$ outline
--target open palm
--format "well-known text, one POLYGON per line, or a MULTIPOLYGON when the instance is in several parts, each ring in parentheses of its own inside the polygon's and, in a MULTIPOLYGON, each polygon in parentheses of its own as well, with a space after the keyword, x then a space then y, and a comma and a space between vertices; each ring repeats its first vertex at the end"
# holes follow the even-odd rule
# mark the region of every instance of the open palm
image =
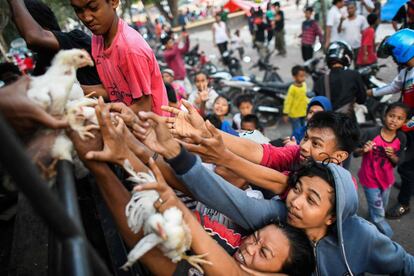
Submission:
POLYGON ((183 105, 187 108, 188 112, 172 107, 164 106, 163 105, 162 109, 175 115, 175 117, 171 117, 167 119, 168 125, 172 134, 183 138, 190 138, 194 134, 204 137, 210 137, 210 134, 207 129, 203 118, 197 111, 190 103, 186 101, 182 101, 183 105))

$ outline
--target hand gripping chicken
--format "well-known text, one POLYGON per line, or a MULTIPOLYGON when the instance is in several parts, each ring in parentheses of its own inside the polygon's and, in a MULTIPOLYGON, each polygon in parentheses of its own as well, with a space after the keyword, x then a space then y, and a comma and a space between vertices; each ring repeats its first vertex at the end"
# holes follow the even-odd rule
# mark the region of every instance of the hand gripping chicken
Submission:
MULTIPOLYGON (((134 191, 131 199, 126 208, 126 213, 128 225, 133 232, 138 233, 143 228, 145 237, 141 239, 128 255, 128 262, 121 268, 126 269, 134 264, 137 260, 154 247, 156 246, 169 258, 176 263, 183 259, 187 260, 188 262, 199 270, 203 271, 199 264, 212 264, 202 258, 207 254, 195 256, 190 256, 186 255, 186 251, 190 249, 191 243, 191 233, 184 221, 182 212, 176 207, 172 207, 168 209, 162 214, 155 209, 154 204, 160 196, 156 190, 149 190, 147 191, 134 191)), ((132 176, 128 179, 138 185, 149 183, 153 183, 157 181, 152 173, 135 172, 127 159, 124 164, 124 169, 132 176)))
MULTIPOLYGON (((93 66, 93 62, 87 51, 79 49, 73 49, 69 50, 62 50, 58 52, 52 62, 51 66, 44 75, 32 78, 30 87, 27 93, 28 97, 50 114, 54 116, 58 116, 66 118, 71 128, 78 132, 81 137, 92 136, 90 130, 97 128, 98 126, 94 108, 90 107, 97 103, 96 99, 92 99, 84 96, 82 90, 77 82, 76 75, 77 69, 87 66, 93 66), (87 121, 92 122, 92 125, 85 126, 87 121)), ((38 163, 42 170, 50 172, 46 173, 52 175, 54 171, 54 166, 59 159, 64 159, 72 161, 73 145, 63 131, 57 138, 51 150, 51 154, 54 159, 51 166, 47 168, 38 163)))

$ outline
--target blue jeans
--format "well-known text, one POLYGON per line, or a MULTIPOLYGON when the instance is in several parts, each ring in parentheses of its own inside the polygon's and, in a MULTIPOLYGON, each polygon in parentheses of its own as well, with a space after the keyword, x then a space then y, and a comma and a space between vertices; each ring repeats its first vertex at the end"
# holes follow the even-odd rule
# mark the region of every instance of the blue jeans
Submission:
POLYGON ((292 128, 292 135, 293 135, 297 132, 304 126, 305 126, 305 117, 294 118, 290 118, 289 116, 289 120, 291 124, 292 128))
POLYGON ((379 231, 389 237, 392 237, 393 231, 388 223, 385 218, 385 208, 387 207, 390 195, 391 187, 384 191, 378 188, 370 188, 364 187, 363 186, 368 205, 369 213, 369 218, 372 223, 375 224, 379 231))

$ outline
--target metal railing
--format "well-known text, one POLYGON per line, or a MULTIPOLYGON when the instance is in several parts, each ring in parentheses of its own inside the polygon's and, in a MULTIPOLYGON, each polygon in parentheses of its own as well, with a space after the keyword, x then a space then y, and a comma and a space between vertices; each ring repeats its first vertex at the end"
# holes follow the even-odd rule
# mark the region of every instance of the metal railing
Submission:
POLYGON ((59 189, 63 204, 58 199, 54 193, 49 189, 47 183, 40 177, 38 172, 33 164, 26 154, 23 146, 11 127, 7 123, 0 114, 0 162, 8 173, 11 175, 20 191, 25 195, 35 210, 53 232, 62 244, 62 266, 61 271, 62 275, 79 276, 87 276, 92 275, 107 276, 111 275, 105 264, 87 240, 81 226, 80 216, 77 204, 77 199, 75 190, 72 165, 66 161, 60 161, 58 165, 58 175, 57 184, 59 189))

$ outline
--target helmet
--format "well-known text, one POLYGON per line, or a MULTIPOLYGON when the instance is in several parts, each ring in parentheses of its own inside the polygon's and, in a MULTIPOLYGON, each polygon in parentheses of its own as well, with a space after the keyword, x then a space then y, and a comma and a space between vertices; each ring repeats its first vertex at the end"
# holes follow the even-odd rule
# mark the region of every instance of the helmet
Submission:
POLYGON ((329 67, 336 63, 339 63, 346 67, 350 66, 353 59, 353 52, 351 48, 346 42, 342 41, 335 41, 329 45, 326 56, 326 61, 329 67))
POLYGON ((392 56, 395 62, 401 65, 405 64, 414 57, 414 31, 410 29, 403 29, 385 38, 382 42, 378 49, 377 55, 381 58, 386 58, 392 56))

